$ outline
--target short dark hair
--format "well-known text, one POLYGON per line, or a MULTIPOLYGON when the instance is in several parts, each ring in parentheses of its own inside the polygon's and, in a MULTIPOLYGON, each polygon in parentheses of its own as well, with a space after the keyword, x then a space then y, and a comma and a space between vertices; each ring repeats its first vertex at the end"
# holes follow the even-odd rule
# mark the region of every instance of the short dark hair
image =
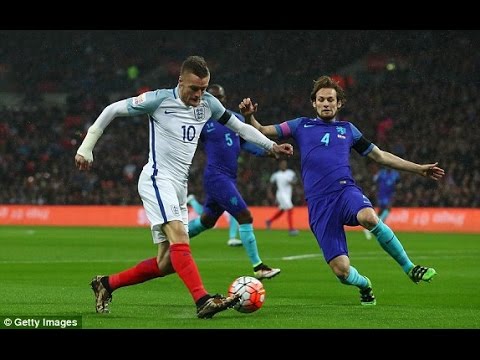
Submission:
POLYGON ((210 75, 210 73, 206 62, 204 58, 200 56, 189 56, 182 64, 180 72, 182 74, 189 72, 203 79, 204 78, 210 75))
POLYGON ((224 87, 218 84, 212 84, 208 86, 207 91, 207 92, 212 93, 212 90, 216 90, 218 92, 218 96, 225 98, 226 96, 225 92, 224 87))
POLYGON ((314 85, 310 97, 312 102, 316 100, 316 94, 320 89, 324 88, 328 88, 335 89, 337 94, 337 101, 341 101, 343 106, 346 102, 346 95, 344 90, 339 84, 335 81, 330 77, 325 75, 320 77, 316 80, 314 80, 314 85))

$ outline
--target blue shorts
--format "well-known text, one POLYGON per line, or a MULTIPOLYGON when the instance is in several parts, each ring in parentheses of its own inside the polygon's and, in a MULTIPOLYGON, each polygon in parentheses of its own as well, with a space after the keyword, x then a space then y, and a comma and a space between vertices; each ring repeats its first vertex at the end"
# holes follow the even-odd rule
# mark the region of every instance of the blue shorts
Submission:
POLYGON ((308 200, 309 225, 312 231, 315 236, 327 263, 339 255, 348 255, 348 250, 344 225, 354 226, 358 226, 357 214, 362 209, 368 207, 373 208, 369 199, 362 193, 361 189, 354 185, 352 186, 347 186, 340 191, 308 200))
POLYGON ((247 208, 247 205, 237 189, 235 180, 230 177, 221 174, 211 175, 206 180, 205 177, 203 186, 206 192, 206 196, 204 206, 204 212, 208 215, 218 218, 225 211, 226 211, 235 217, 239 213, 247 208))

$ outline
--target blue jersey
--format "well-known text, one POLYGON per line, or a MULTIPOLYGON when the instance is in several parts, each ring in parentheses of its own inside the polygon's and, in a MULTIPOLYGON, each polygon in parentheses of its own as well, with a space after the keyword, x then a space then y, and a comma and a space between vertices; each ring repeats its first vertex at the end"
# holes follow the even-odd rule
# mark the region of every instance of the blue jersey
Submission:
MULTIPOLYGON (((213 175, 218 174, 224 174, 235 180, 237 176, 238 164, 237 160, 242 149, 247 151, 255 155, 260 156, 264 155, 266 151, 262 148, 254 144, 247 142, 234 132, 217 121, 210 118, 201 132, 200 139, 204 144, 207 157, 204 177, 208 178, 213 175)), ((244 117, 240 114, 232 112, 237 118, 244 122, 244 117)))
MULTIPOLYGON (((204 206, 204 211, 211 216, 219 217, 225 210, 234 216, 248 207, 238 190, 236 184, 238 165, 237 159, 242 149, 258 156, 264 155, 266 151, 254 144, 247 142, 230 129, 211 119, 207 122, 200 135, 200 140, 204 144, 207 157, 207 163, 204 171, 203 186, 206 194, 204 206)), ((240 120, 244 122, 244 118, 241 114, 234 113, 240 120)))
POLYGON ((395 192, 395 187, 400 178, 400 175, 398 171, 394 169, 382 169, 375 175, 374 180, 377 184, 377 195, 379 199, 391 199, 395 192))
POLYGON ((344 225, 359 226, 357 215, 361 209, 372 206, 370 201, 356 184, 352 175, 349 160, 352 147, 363 156, 372 151, 374 145, 365 139, 357 128, 348 121, 338 121, 326 122, 320 119, 314 119, 302 117, 275 125, 279 138, 286 138, 291 137, 296 141, 301 157, 301 167, 305 196, 307 201, 310 227, 314 234, 327 262, 340 255, 348 255, 348 250, 344 228, 344 225))
POLYGON ((372 151, 374 144, 364 141, 361 147, 356 146, 359 140, 363 139, 362 134, 352 123, 345 121, 338 121, 326 122, 320 119, 302 117, 288 121, 275 126, 280 139, 292 137, 296 142, 300 152, 302 178, 306 200, 316 197, 340 191, 347 186, 356 185, 351 172, 350 161, 350 152, 352 147, 363 156, 372 151))

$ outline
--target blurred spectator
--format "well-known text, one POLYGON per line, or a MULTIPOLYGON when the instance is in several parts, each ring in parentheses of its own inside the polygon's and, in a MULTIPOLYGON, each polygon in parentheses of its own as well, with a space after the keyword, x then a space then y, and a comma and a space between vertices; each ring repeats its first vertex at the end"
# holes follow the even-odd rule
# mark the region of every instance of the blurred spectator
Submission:
MULTIPOLYGON (((313 115, 308 92, 313 79, 322 73, 336 74, 346 86, 348 100, 342 115, 357 125, 368 139, 381 144, 388 141, 391 151, 414 161, 438 161, 446 171, 446 180, 434 183, 404 173, 397 189, 396 206, 444 206, 480 207, 480 168, 479 145, 480 84, 474 80, 480 78, 480 44, 478 32, 460 31, 373 31, 323 30, 229 31, 225 30, 145 31, 46 31, 0 31, 0 52, 2 56, 0 71, 0 92, 18 94, 18 101, 3 100, 0 105, 0 204, 140 204, 135 182, 129 181, 137 176, 147 157, 145 149, 138 145, 148 141, 148 131, 143 124, 147 118, 121 119, 112 126, 106 137, 115 137, 117 141, 100 141, 97 146, 106 147, 113 156, 99 158, 92 172, 87 175, 78 172, 71 160, 89 122, 110 102, 150 89, 172 86, 177 82, 178 66, 186 55, 199 54, 205 57, 215 71, 215 83, 232 84, 228 107, 235 109, 242 98, 248 96, 259 103, 259 117, 276 119, 277 124, 301 114, 313 115), (53 91, 66 94, 66 103, 58 107, 47 100, 53 91), (129 80, 128 70, 133 63, 138 69, 134 82, 129 80), (143 43, 157 44, 152 51, 143 52, 143 43)), ((239 157, 238 187, 247 203, 254 205, 269 205, 267 180, 276 164, 251 157, 239 157)), ((367 159, 352 155, 351 163, 353 174, 368 196, 374 167, 359 166, 367 159)), ((204 157, 198 150, 190 170, 189 191, 201 195, 204 157)), ((304 205, 303 190, 299 185, 293 192, 293 205, 304 205)), ((300 174, 300 169, 294 165, 293 170, 300 174)), ((294 158, 291 164, 300 164, 294 158)))

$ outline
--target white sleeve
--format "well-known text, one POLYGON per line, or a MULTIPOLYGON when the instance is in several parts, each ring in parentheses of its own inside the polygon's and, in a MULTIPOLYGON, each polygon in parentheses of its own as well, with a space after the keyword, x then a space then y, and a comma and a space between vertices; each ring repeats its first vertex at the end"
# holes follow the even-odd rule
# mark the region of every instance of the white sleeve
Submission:
POLYGON ((92 126, 97 128, 103 131, 110 123, 114 119, 117 117, 128 116, 129 114, 127 107, 127 99, 121 100, 111 104, 107 106, 97 118, 92 126))
POLYGON ((81 145, 77 151, 77 154, 82 155, 88 162, 93 162, 93 149, 98 140, 101 136, 104 130, 114 118, 121 116, 127 116, 129 115, 127 107, 127 100, 122 100, 111 104, 106 107, 98 117, 95 122, 91 125, 81 145))
POLYGON ((246 141, 251 142, 267 150, 271 150, 275 142, 269 139, 259 131, 252 126, 244 123, 232 114, 229 119, 225 124, 225 125, 233 131, 239 134, 239 136, 246 140, 246 141))

